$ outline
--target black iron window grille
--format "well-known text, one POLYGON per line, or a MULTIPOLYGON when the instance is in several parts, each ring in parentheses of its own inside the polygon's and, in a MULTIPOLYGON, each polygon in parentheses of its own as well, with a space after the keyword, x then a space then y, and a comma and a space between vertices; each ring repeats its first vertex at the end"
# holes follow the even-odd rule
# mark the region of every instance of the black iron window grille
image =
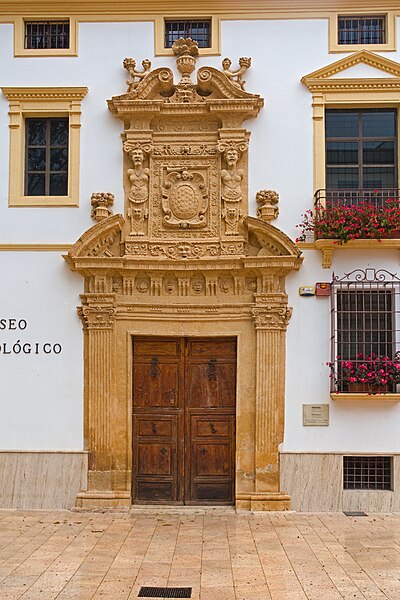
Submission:
POLYGON ((69 118, 26 118, 25 123, 26 136, 25 161, 25 196, 68 196, 68 152, 69 118))
POLYGON ((325 117, 326 163, 326 187, 332 198, 335 194, 346 197, 350 201, 355 195, 368 196, 380 190, 394 190, 397 186, 397 109, 334 109, 326 110, 325 117))
POLYGON ((25 21, 25 40, 24 47, 27 49, 68 49, 70 46, 70 24, 68 20, 64 20, 62 21, 25 21))
POLYGON ((165 48, 171 48, 174 42, 180 38, 190 38, 198 42, 198 48, 207 48, 211 47, 211 19, 203 19, 201 20, 165 20, 165 39, 164 44, 165 48))
POLYGON ((392 490, 392 458, 387 456, 343 456, 343 485, 344 489, 361 490, 392 490))
POLYGON ((343 15, 338 17, 338 44, 382 44, 386 43, 386 19, 385 15, 377 15, 357 16, 343 15))
POLYGON ((333 276, 331 292, 331 392, 395 393, 400 378, 395 362, 399 362, 396 353, 400 340, 399 320, 400 304, 400 280, 396 275, 384 270, 368 269, 364 270, 355 270, 341 278, 333 276))

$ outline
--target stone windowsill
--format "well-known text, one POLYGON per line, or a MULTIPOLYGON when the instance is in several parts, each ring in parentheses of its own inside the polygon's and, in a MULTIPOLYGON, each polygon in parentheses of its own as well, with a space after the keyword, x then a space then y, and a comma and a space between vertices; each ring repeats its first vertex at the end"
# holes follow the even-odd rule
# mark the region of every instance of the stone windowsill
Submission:
POLYGON ((331 392, 330 396, 332 400, 342 402, 348 402, 359 401, 363 402, 368 401, 374 401, 378 403, 385 402, 400 402, 400 394, 394 393, 377 394, 357 393, 339 393, 331 392))
POLYGON ((393 249, 400 249, 400 239, 367 239, 351 240, 341 245, 338 240, 330 239, 319 239, 312 242, 302 242, 298 243, 299 249, 307 249, 316 248, 322 252, 322 268, 331 268, 333 255, 334 251, 339 250, 368 250, 372 249, 375 250, 380 249, 384 250, 393 249))

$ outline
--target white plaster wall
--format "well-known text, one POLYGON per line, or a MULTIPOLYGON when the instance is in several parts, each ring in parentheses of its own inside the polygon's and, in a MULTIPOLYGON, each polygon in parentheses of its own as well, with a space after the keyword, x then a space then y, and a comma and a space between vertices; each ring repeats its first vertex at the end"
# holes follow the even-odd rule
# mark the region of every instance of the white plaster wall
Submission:
MULTIPOLYGON (((116 195, 115 213, 123 210, 121 124, 107 109, 106 99, 125 92, 126 73, 121 66, 123 58, 130 55, 140 61, 150 56, 154 67, 175 66, 171 57, 153 57, 153 23, 84 23, 79 25, 79 57, 13 58, 13 29, 11 24, 0 24, 0 86, 88 86, 89 93, 82 103, 80 208, 8 208, 8 157, 9 153, 8 102, 0 96, 0 243, 73 243, 93 222, 90 217, 90 196, 93 191, 111 191, 116 195)), ((75 310, 82 287, 81 277, 69 271, 58 253, 0 253, 2 278, 0 317, 26 317, 30 328, 23 333, 28 340, 61 342, 64 350, 60 356, 0 356, 1 387, 0 449, 82 449, 82 331, 75 310)), ((249 156, 250 213, 255 214, 255 193, 264 187, 280 192, 280 215, 275 224, 294 239, 297 233, 294 226, 313 202, 312 125, 311 94, 300 82, 302 76, 344 56, 328 53, 328 20, 316 20, 226 21, 222 23, 222 57, 200 57, 198 64, 219 67, 223 56, 230 56, 235 64, 240 56, 252 56, 252 67, 246 74, 247 90, 265 97, 265 106, 258 118, 246 124, 252 132, 249 156)), ((298 286, 331 280, 333 270, 322 270, 320 252, 306 251, 303 269, 287 278, 290 303, 295 309, 287 335, 287 390, 285 440, 283 449, 289 451, 398 451, 398 431, 400 424, 400 406, 371 401, 368 405, 348 405, 330 402, 327 362, 329 358, 329 299, 298 297, 298 286), (330 427, 302 427, 302 403, 330 403, 330 427)), ((370 253, 337 251, 333 265, 336 274, 342 275, 355 268, 382 267, 400 273, 397 252, 370 253)), ((17 332, 0 332, 0 342, 13 341, 17 332)), ((400 62, 400 54, 391 52, 387 57, 400 62)))
POLYGON ((16 253, 0 252, 0 271, 2 275, 2 284, 0 288, 0 319, 26 319, 27 327, 22 330, 0 329, 0 449, 41 450, 81 450, 83 446, 83 371, 82 358, 83 350, 81 324, 76 313, 82 281, 79 275, 70 271, 60 254, 44 252, 20 252, 16 253), (42 349, 45 343, 61 344, 63 350, 58 354, 45 354, 42 349), (18 340, 28 352, 30 343, 33 351, 29 354, 22 351, 15 354, 13 350, 18 351, 18 340), (40 344, 36 355, 36 343, 40 344))

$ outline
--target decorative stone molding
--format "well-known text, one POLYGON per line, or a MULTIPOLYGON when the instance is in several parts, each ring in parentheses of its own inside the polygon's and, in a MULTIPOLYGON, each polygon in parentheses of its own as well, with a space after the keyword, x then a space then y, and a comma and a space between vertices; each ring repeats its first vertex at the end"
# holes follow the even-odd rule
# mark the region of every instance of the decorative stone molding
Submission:
POLYGON ((114 194, 107 192, 102 192, 98 193, 92 193, 91 198, 92 211, 91 212, 91 217, 97 221, 100 221, 112 215, 112 211, 110 207, 114 205, 114 194))
POLYGON ((281 307, 269 306, 267 307, 257 307, 252 309, 252 313, 255 323, 256 329, 275 329, 286 330, 290 319, 292 315, 292 308, 286 307, 281 307))
POLYGON ((112 329, 114 324, 115 312, 115 308, 104 306, 93 306, 87 307, 78 307, 77 311, 79 317, 82 321, 84 328, 89 330, 94 329, 94 330, 105 329, 112 329))
POLYGON ((283 233, 268 223, 248 216, 248 182, 247 151, 250 134, 242 126, 244 120, 257 115, 264 102, 260 97, 244 91, 237 81, 209 66, 198 70, 196 83, 192 80, 196 58, 196 46, 189 40, 180 40, 175 49, 181 80, 175 85, 170 69, 155 69, 141 78, 131 73, 130 91, 109 101, 109 109, 126 124, 123 136, 125 215, 113 215, 103 220, 84 233, 65 258, 70 266, 85 278, 85 290, 80 311, 85 327, 85 394, 87 410, 85 436, 92 459, 89 469, 89 490, 78 497, 79 506, 129 506, 132 462, 132 383, 131 360, 132 336, 141 335, 239 337, 238 368, 241 374, 237 394, 237 506, 243 508, 288 509, 289 499, 279 488, 278 445, 283 435, 285 351, 285 330, 290 316, 285 289, 285 275, 300 267, 302 260, 297 246, 283 233), (140 226, 135 227, 128 211, 132 206, 142 210, 140 226))
POLYGON ((256 193, 257 211, 257 217, 266 222, 270 222, 278 217, 279 213, 279 209, 278 205, 279 199, 279 195, 277 192, 270 190, 261 190, 256 193))

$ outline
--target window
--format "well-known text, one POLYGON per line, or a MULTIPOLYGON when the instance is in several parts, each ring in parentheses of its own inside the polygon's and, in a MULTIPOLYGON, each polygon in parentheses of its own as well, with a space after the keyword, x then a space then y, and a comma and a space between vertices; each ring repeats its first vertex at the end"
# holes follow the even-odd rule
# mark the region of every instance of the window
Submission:
POLYGON ((24 48, 29 49, 64 49, 69 48, 70 42, 70 29, 69 20, 64 21, 25 21, 25 39, 24 48))
POLYGON ((199 48, 209 48, 211 45, 211 19, 207 19, 203 20, 165 20, 165 40, 164 44, 165 48, 171 48, 174 42, 180 38, 190 38, 198 42, 199 48))
MULTIPOLYGON (((362 365, 372 365, 374 360, 379 357, 393 359, 400 340, 400 333, 398 329, 400 306, 400 278, 384 270, 367 269, 366 271, 357 270, 347 274, 342 278, 334 277, 332 284, 331 329, 331 362, 333 366, 332 392, 368 392, 368 383, 364 386, 359 381, 362 365), (357 379, 356 386, 351 385, 348 368, 343 364, 351 360, 351 366, 357 379)), ((384 391, 395 393, 395 385, 389 385, 384 391)))
POLYGON ((374 15, 358 16, 344 15, 338 17, 338 43, 342 45, 345 44, 358 44, 362 45, 371 44, 385 44, 386 40, 386 19, 385 15, 374 15))
POLYGON ((78 23, 76 17, 60 18, 50 18, 47 14, 44 18, 36 17, 16 17, 14 25, 14 56, 19 57, 28 56, 32 57, 51 56, 77 56, 77 43, 78 23))
POLYGON ((396 15, 395 11, 379 12, 380 13, 364 11, 362 14, 346 13, 339 14, 331 13, 329 17, 329 52, 350 52, 359 50, 370 47, 375 51, 396 51, 396 15))
POLYGON ((220 55, 220 19, 216 16, 208 16, 202 17, 197 16, 188 16, 184 19, 180 18, 167 17, 155 17, 155 55, 173 55, 172 46, 175 41, 181 37, 185 38, 189 37, 198 42, 199 52, 200 55, 220 55))
POLYGON ((25 123, 26 138, 25 147, 26 151, 25 166, 25 196, 68 196, 68 133, 69 127, 68 118, 26 118, 25 123))
POLYGON ((394 197, 397 193, 397 115, 395 109, 338 110, 328 109, 325 115, 326 169, 326 177, 327 199, 335 200, 335 197, 345 197, 347 202, 353 203, 371 196, 366 190, 383 192, 383 198, 394 197))
POLYGON ((343 456, 343 488, 354 490, 392 490, 392 457, 386 456, 343 456))
POLYGON ((79 166, 81 102, 87 92, 87 88, 47 88, 1 88, 10 104, 10 156, 9 179, 9 206, 77 206, 79 202, 79 166))

